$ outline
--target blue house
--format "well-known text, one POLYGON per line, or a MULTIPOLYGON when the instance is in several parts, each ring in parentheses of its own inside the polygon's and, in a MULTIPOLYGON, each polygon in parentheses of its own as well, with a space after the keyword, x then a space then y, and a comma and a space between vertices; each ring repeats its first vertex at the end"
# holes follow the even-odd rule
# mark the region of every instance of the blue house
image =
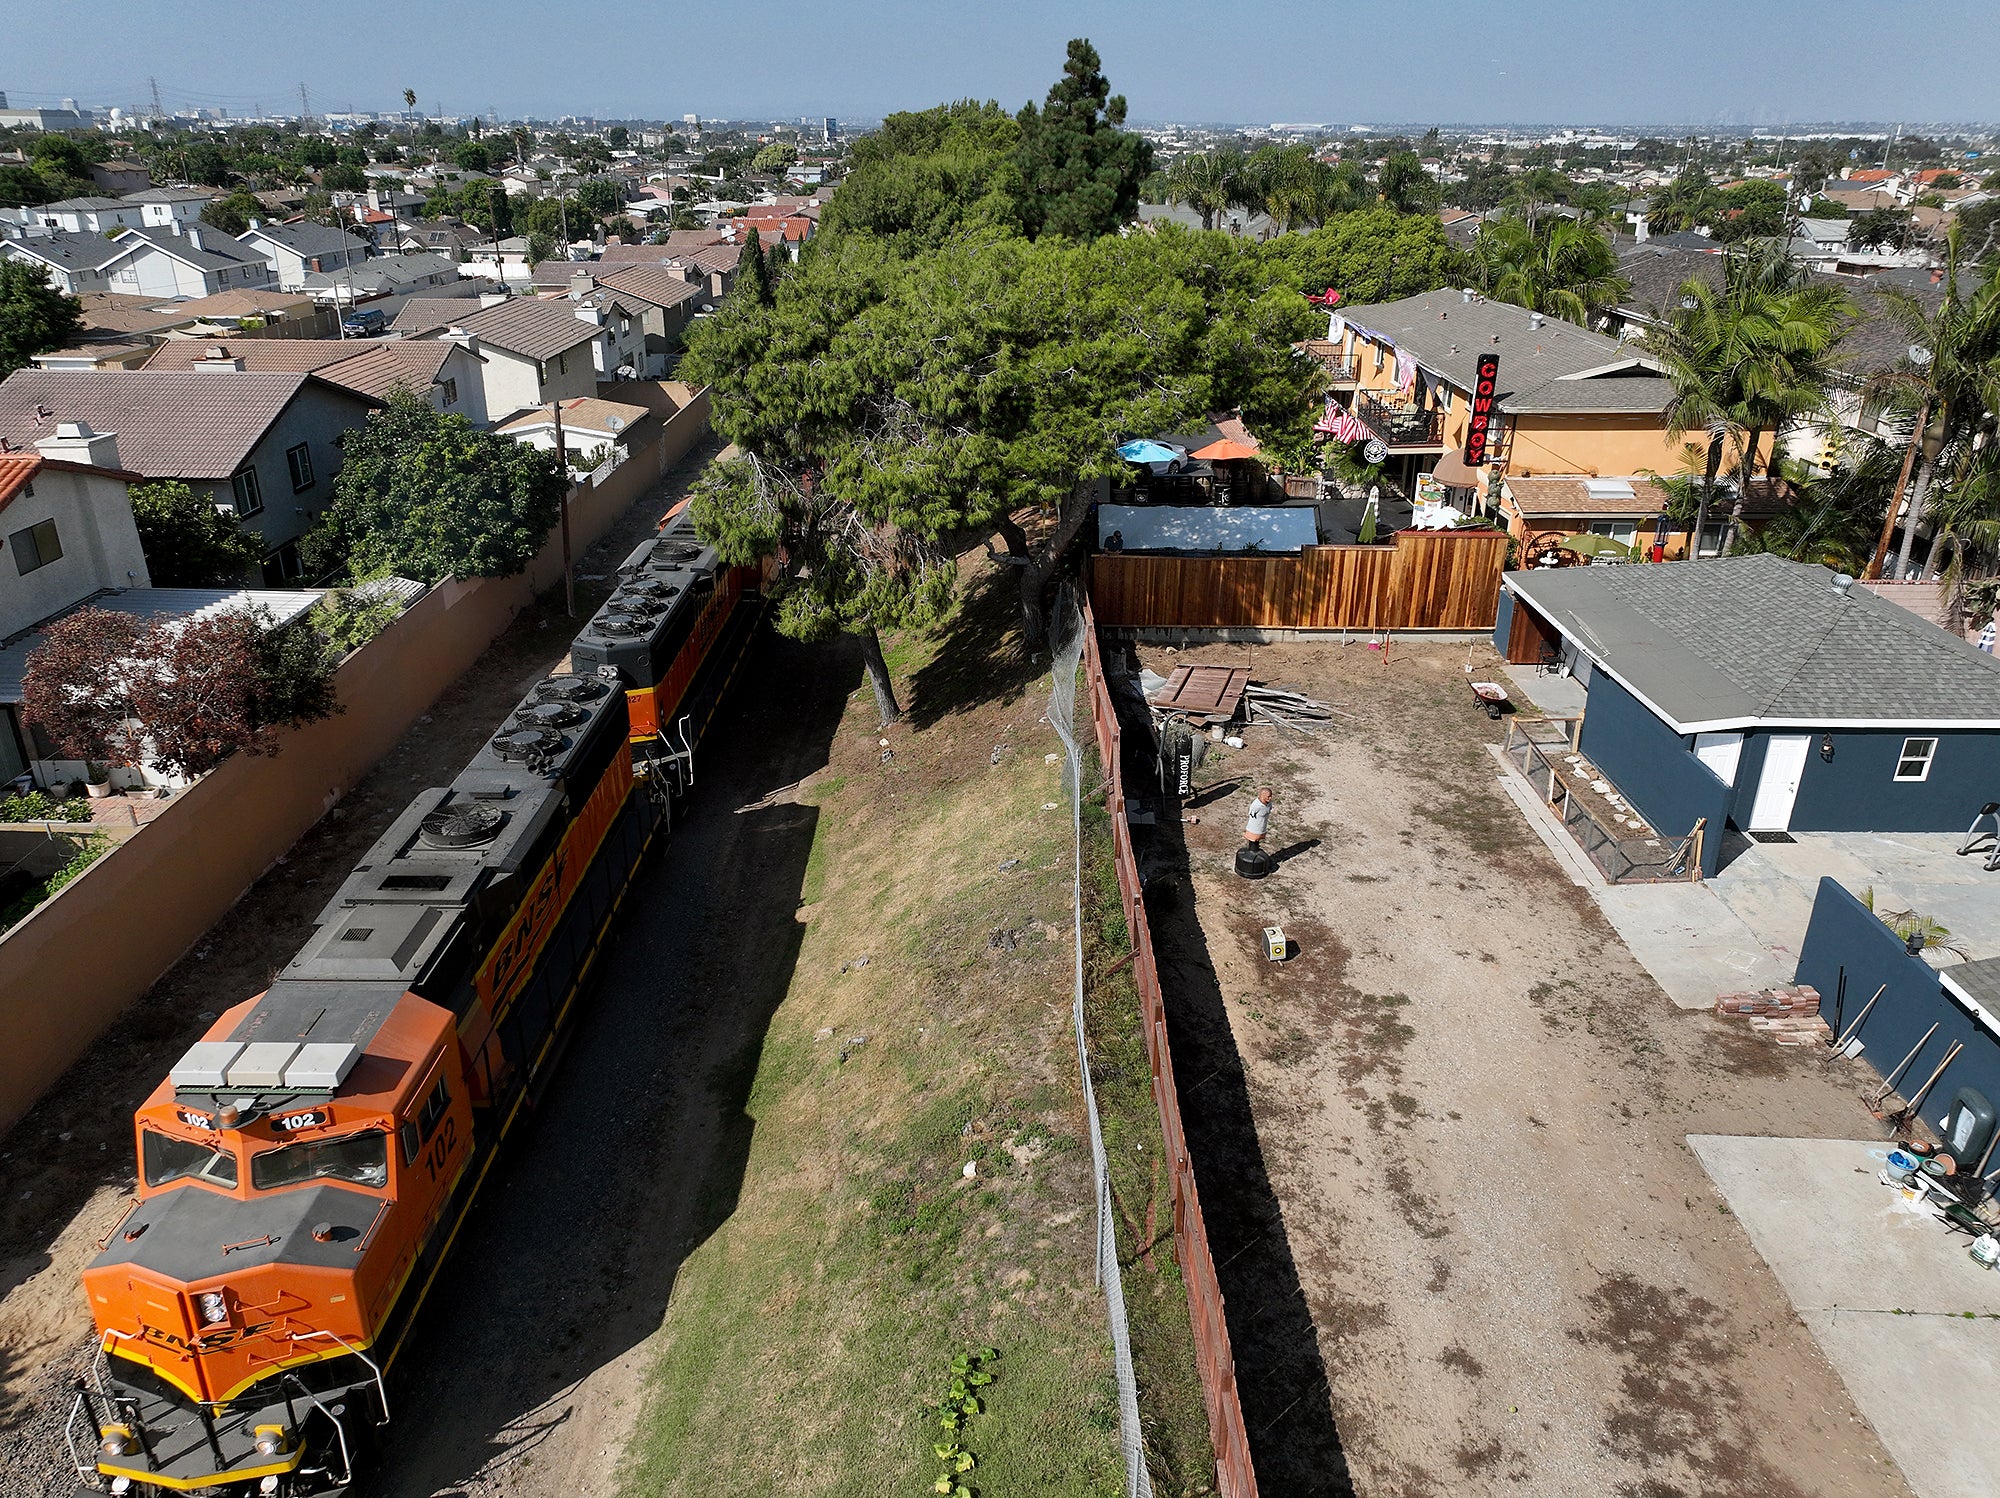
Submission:
MULTIPOLYGON (((1701 817, 1712 830, 1730 823, 1750 833, 1800 831, 1964 831, 1985 802, 2000 800, 2000 663, 1938 627, 1823 568, 1760 555, 1665 564, 1524 571, 1506 574, 1493 639, 1510 663, 1561 663, 1584 685, 1588 697, 1577 747, 1661 833, 1683 837, 1701 817)), ((1702 861, 1713 873, 1723 839, 1708 837, 1702 861)))

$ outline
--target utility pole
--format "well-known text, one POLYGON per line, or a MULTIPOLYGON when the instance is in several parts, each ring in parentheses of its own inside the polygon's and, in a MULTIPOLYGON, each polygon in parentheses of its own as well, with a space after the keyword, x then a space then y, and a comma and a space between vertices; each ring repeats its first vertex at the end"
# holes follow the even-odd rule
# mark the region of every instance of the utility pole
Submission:
POLYGON ((573 571, 571 556, 570 508, 569 499, 571 484, 561 413, 561 400, 558 396, 552 403, 555 449, 561 468, 563 489, 560 506, 561 547, 567 615, 573 619, 576 614, 573 571))
POLYGON ((301 114, 300 125, 301 133, 309 133, 311 126, 311 118, 306 84, 302 80, 299 85, 299 94, 301 105, 301 114))
POLYGON ((149 76, 153 108, 153 116, 156 123, 166 118, 156 77, 149 76))

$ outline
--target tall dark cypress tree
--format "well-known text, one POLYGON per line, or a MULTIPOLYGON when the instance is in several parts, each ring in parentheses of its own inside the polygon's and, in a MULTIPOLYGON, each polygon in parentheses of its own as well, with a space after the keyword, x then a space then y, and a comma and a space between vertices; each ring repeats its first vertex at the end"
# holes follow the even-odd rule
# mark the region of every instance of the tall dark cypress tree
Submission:
POLYGON ((1041 110, 1029 103, 1020 113, 1021 141, 1015 157, 1021 184, 1016 208, 1024 231, 1031 238, 1046 234, 1085 240, 1116 231, 1136 215, 1140 184, 1152 168, 1150 143, 1122 129, 1126 114, 1125 97, 1111 95, 1096 50, 1086 38, 1070 40, 1063 76, 1050 90, 1041 110))
POLYGON ((742 255, 738 289, 752 304, 769 308, 775 304, 770 265, 761 249, 759 231, 753 226, 749 231, 742 255))

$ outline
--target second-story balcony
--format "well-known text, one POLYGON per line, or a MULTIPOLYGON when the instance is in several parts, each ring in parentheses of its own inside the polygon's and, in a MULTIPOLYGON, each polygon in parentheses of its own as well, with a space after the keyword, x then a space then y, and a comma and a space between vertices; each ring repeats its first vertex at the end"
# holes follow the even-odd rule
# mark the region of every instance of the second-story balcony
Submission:
POLYGON ((1331 384, 1336 387, 1352 387, 1359 380, 1359 360, 1341 354, 1339 344, 1325 340, 1307 340, 1296 346, 1316 362, 1326 373, 1331 384))
POLYGON ((1444 448, 1443 433, 1443 413, 1383 399, 1368 393, 1357 393, 1353 399, 1352 414, 1380 438, 1393 453, 1441 452, 1444 448))

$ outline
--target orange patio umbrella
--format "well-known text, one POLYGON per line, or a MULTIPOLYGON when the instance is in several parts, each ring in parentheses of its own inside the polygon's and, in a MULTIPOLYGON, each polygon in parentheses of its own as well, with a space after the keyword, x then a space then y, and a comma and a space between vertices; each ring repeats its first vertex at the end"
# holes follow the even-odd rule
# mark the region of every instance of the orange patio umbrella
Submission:
POLYGON ((1259 456, 1259 449, 1230 439, 1221 439, 1196 451, 1190 456, 1209 462, 1253 459, 1259 456))

